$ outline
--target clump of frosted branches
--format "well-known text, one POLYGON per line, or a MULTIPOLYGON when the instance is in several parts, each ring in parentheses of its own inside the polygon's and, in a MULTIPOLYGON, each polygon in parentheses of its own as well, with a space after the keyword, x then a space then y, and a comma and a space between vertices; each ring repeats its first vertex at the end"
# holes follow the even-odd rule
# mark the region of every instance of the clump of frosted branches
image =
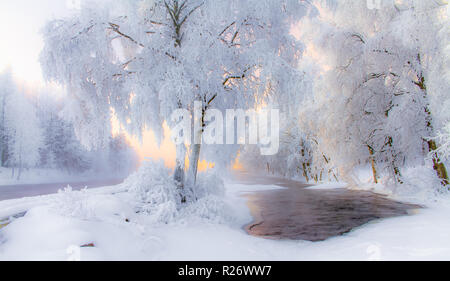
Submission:
POLYGON ((181 206, 181 198, 174 180, 170 175, 168 170, 162 162, 155 163, 153 162, 144 162, 141 168, 124 182, 124 186, 132 193, 138 203, 136 207, 138 212, 144 212, 150 214, 157 222, 169 221, 173 220, 181 206))
POLYGON ((195 188, 191 188, 196 191, 185 201, 180 190, 173 177, 170 170, 164 166, 163 162, 144 162, 141 168, 124 182, 123 186, 129 190, 133 196, 136 204, 136 212, 145 214, 149 216, 150 220, 156 223, 167 223, 174 222, 181 218, 194 217, 210 220, 219 221, 224 221, 220 218, 228 212, 225 212, 226 206, 222 199, 224 192, 224 185, 221 179, 213 174, 209 173, 201 173, 197 182, 195 188))
POLYGON ((447 160, 450 160, 450 122, 449 122, 438 135, 438 138, 439 142, 441 145, 439 149, 439 152, 442 157, 447 160))

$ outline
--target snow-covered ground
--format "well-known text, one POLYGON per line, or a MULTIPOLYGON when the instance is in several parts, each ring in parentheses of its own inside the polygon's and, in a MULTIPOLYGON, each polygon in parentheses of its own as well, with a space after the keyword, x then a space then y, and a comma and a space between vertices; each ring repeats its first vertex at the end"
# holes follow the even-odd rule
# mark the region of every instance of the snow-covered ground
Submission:
POLYGON ((249 192, 279 188, 275 186, 253 185, 245 185, 230 182, 226 184, 225 205, 207 206, 208 214, 215 209, 215 215, 206 215, 197 210, 188 216, 181 216, 168 223, 158 223, 145 214, 136 214, 133 208, 134 202, 130 192, 125 192, 125 185, 75 192, 67 190, 56 195, 0 202, 0 217, 28 210, 26 215, 0 230, 0 260, 200 260, 450 260, 450 205, 445 198, 429 204, 429 208, 418 211, 417 215, 390 219, 372 223, 343 236, 316 243, 301 241, 278 241, 252 237, 244 231, 243 226, 251 222, 252 218, 243 195, 249 192))

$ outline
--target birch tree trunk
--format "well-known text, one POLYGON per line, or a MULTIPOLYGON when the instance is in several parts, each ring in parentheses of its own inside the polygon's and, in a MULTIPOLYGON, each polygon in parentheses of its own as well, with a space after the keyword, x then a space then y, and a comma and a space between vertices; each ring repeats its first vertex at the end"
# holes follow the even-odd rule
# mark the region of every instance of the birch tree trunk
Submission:
POLYGON ((185 188, 185 166, 186 148, 184 144, 181 144, 176 146, 176 164, 174 172, 174 179, 181 196, 181 199, 182 203, 186 203, 186 195, 184 190, 185 188))
POLYGON ((197 180, 198 169, 199 159, 200 161, 201 144, 194 144, 192 147, 191 151, 191 155, 189 161, 189 172, 193 183, 195 184, 197 180))
MULTIPOLYGON (((433 160, 433 167, 437 174, 437 175, 441 180, 442 185, 445 186, 449 185, 449 179, 446 167, 441 161, 439 156, 437 152, 438 148, 437 143, 433 140, 425 140, 427 143, 429 148, 429 152, 432 156, 433 160)), ((423 93, 426 98, 428 97, 427 87, 424 75, 422 73, 418 73, 418 81, 413 83, 421 89, 423 93)), ((427 115, 427 127, 431 135, 433 135, 434 128, 433 127, 433 123, 431 111, 427 104, 424 109, 427 115)), ((422 55, 418 54, 418 60, 421 65, 421 56, 422 55)))
POLYGON ((442 163, 437 152, 436 152, 438 148, 436 142, 433 140, 429 140, 428 143, 429 148, 429 152, 432 153, 433 165, 433 167, 441 181, 442 185, 445 186, 449 185, 449 179, 446 167, 445 167, 444 163, 442 163))
POLYGON ((370 158, 372 169, 374 181, 375 184, 378 184, 378 178, 376 166, 376 161, 374 155, 374 151, 372 147, 368 146, 369 152, 370 154, 370 158))
POLYGON ((192 183, 195 185, 197 180, 198 168, 200 157, 202 138, 205 125, 204 121, 206 110, 202 106, 201 111, 201 116, 200 120, 196 120, 194 121, 196 125, 194 125, 194 142, 191 147, 191 153, 189 159, 189 172, 191 179, 192 183))

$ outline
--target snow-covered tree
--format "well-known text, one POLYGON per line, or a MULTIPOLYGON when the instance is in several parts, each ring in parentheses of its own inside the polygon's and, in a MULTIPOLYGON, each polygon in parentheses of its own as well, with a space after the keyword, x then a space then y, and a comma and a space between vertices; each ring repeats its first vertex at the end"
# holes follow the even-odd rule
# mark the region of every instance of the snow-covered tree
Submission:
MULTIPOLYGON (((303 2, 296 0, 203 1, 197 0, 157 0, 149 1, 129 0, 103 4, 96 2, 84 4, 78 14, 70 18, 50 22, 44 30, 45 46, 42 56, 42 65, 48 79, 56 81, 66 86, 74 99, 74 115, 81 126, 77 126, 80 136, 97 141, 109 131, 111 107, 130 133, 140 135, 145 128, 150 128, 160 135, 163 122, 169 122, 173 110, 180 109, 194 110, 194 102, 201 102, 202 112, 213 107, 220 110, 236 108, 249 108, 272 92, 293 91, 289 83, 297 76, 296 66, 300 50, 290 32, 292 24, 303 15, 303 2)), ((195 178, 202 145, 191 145, 189 178, 195 178)), ((177 175, 183 174, 186 149, 182 145, 177 148, 177 175)), ((201 139, 205 121, 193 134, 194 139, 201 139)), ((229 156, 229 150, 223 148, 222 152, 229 156)))
POLYGON ((66 120, 62 114, 62 110, 64 105, 64 100, 49 92, 42 91, 39 95, 37 107, 38 116, 43 133, 43 144, 40 150, 40 167, 56 169, 69 173, 78 173, 86 171, 91 168, 90 152, 81 144, 77 138, 72 124, 66 120))
MULTIPOLYGON (((425 62, 436 53, 433 46, 438 44, 438 36, 425 40, 425 34, 436 34, 440 27, 429 13, 436 13, 440 7, 424 1, 391 1, 384 1, 381 10, 369 10, 365 1, 349 1, 343 0, 332 6, 322 5, 323 1, 316 1, 309 16, 302 21, 301 36, 307 47, 305 56, 317 63, 311 71, 311 64, 305 63, 305 71, 316 73, 315 78, 312 102, 305 106, 307 114, 303 114, 306 131, 315 131, 318 136, 320 147, 342 171, 350 171, 354 166, 364 163, 372 163, 375 183, 378 178, 377 166, 382 166, 396 181, 401 183, 401 167, 408 163, 416 163, 423 160, 426 154, 424 150, 435 153, 437 146, 431 138, 435 133, 433 126, 433 115, 429 107, 430 99, 427 89, 427 77, 429 69, 425 62), (427 13, 426 18, 419 17, 423 13, 427 13)), ((440 162, 436 153, 433 159, 435 169, 439 177, 446 183, 445 167, 440 162)))
POLYGON ((6 104, 7 110, 5 115, 6 133, 8 136, 8 166, 13 167, 13 177, 14 175, 14 168, 18 168, 17 180, 19 180, 21 176, 23 168, 35 167, 39 161, 39 150, 42 144, 42 131, 38 121, 35 108, 22 92, 16 91, 9 98, 6 104))
POLYGON ((15 86, 13 82, 11 69, 7 69, 7 70, 0 74, 0 166, 6 166, 8 158, 8 136, 6 128, 6 122, 7 102, 9 98, 15 91, 15 86))
POLYGON ((37 106, 38 117, 43 133, 43 144, 40 150, 40 159, 39 167, 59 170, 71 174, 77 174, 90 171, 109 175, 113 173, 115 177, 120 177, 125 176, 135 169, 138 161, 136 153, 123 135, 114 136, 110 136, 105 146, 100 146, 95 149, 90 150, 82 145, 76 136, 73 124, 66 120, 64 114, 64 105, 66 101, 65 97, 54 94, 49 90, 39 92, 37 106))
POLYGON ((446 11, 444 10, 442 15, 438 18, 442 21, 442 27, 438 34, 439 41, 437 43, 437 50, 431 73, 430 72, 429 79, 431 82, 430 90, 432 91, 431 98, 431 106, 432 112, 435 112, 438 119, 438 126, 443 123, 443 128, 438 135, 438 142, 441 146, 438 150, 447 161, 450 161, 450 111, 448 110, 450 107, 450 95, 448 94, 450 91, 450 5, 446 5, 446 11))

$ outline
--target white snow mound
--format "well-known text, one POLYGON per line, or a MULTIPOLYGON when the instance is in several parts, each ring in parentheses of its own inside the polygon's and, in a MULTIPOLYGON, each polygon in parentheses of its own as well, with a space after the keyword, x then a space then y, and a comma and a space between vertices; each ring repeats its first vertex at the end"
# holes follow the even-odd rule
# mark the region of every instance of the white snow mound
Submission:
POLYGON ((225 193, 224 183, 219 177, 210 172, 201 173, 194 188, 195 201, 183 203, 181 198, 180 191, 174 180, 170 170, 166 168, 162 162, 145 162, 139 170, 128 178, 123 184, 129 191, 136 203, 136 212, 141 213, 145 213, 152 222, 165 224, 176 222, 180 220, 193 219, 210 220, 214 222, 223 222, 228 221, 231 217, 229 209, 226 205, 223 200, 225 193))

